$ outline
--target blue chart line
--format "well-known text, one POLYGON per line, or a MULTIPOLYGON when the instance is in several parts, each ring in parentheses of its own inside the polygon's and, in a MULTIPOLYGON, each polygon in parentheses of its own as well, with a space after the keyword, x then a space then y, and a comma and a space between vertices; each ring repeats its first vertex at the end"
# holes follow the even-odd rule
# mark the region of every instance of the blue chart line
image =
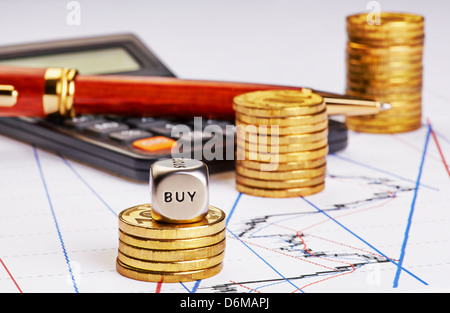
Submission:
POLYGON ((116 216, 118 216, 118 215, 106 202, 87 182, 75 169, 62 155, 59 155, 64 162, 72 171, 91 191, 108 209, 110 211, 116 216))
MULTIPOLYGON (((226 224, 224 225, 228 225, 228 223, 235 209, 238 202, 242 195, 240 192, 239 194, 233 205, 231 210, 226 219, 226 224)), ((197 280, 192 290, 189 290, 184 284, 180 282, 181 285, 190 293, 194 293, 196 292, 201 281, 202 280, 197 280)))
POLYGON ((231 210, 230 211, 226 220, 226 226, 227 226, 230 219, 242 195, 243 194, 239 192, 238 196, 235 201, 233 205, 231 210))
POLYGON ((406 269, 402 267, 394 261, 388 257, 382 252, 376 248, 364 239, 353 232, 348 228, 339 222, 324 211, 322 210, 312 203, 305 198, 302 197, 302 199, 318 211, 347 231, 361 241, 367 245, 379 254, 386 258, 388 260, 400 269, 404 271, 425 285, 429 285, 428 284, 417 276, 406 269))
POLYGON ((33 145, 33 149, 36 162, 38 166, 41 178, 46 194, 49 204, 53 218, 56 228, 60 243, 62 248, 66 263, 68 267, 69 273, 71 276, 72 283, 76 293, 79 293, 78 289, 73 273, 65 246, 59 226, 55 213, 53 206, 48 190, 46 182, 41 165, 39 157, 37 151, 36 147, 33 145))
POLYGON ((189 290, 189 288, 187 288, 181 281, 180 284, 190 293, 195 293, 197 290, 201 281, 202 280, 197 280, 194 285, 192 289, 193 290, 189 290))
POLYGON ((283 275, 277 270, 269 263, 255 251, 243 241, 240 238, 227 228, 228 233, 229 232, 237 239, 260 259, 274 271, 282 278, 287 282, 298 290, 304 293, 304 291, 300 288, 298 287, 283 275))
POLYGON ((424 164, 428 145, 431 132, 431 125, 428 125, 428 130, 425 142, 418 175, 414 192, 414 194, 411 205, 411 209, 409 214, 406 228, 403 243, 401 248, 401 252, 395 277, 394 278, 393 286, 394 288, 398 287, 398 283, 404 258, 405 257, 406 247, 412 222, 413 213, 414 213, 417 196, 424 164))
MULTIPOLYGON (((283 275, 269 263, 261 256, 248 245, 243 241, 236 235, 227 227, 226 230, 230 233, 245 246, 260 259, 267 265, 282 278, 296 289, 304 293, 302 289, 298 287, 283 275)), ((231 216, 234 212, 237 205, 240 199, 241 199, 242 193, 239 193, 238 197, 237 197, 228 217, 226 221, 226 223, 228 223, 231 216)))

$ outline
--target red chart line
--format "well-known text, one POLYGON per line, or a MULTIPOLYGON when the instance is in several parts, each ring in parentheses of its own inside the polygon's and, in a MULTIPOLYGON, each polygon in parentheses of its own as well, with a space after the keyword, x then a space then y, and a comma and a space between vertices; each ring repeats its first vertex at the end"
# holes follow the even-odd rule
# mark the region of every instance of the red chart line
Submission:
POLYGON ((441 158, 444 166, 450 178, 450 170, 445 158, 442 150, 436 135, 428 118, 428 123, 430 126, 431 130, 431 134, 433 139, 435 143, 441 158))
MULTIPOLYGON (((293 291, 292 290, 292 294, 298 290, 302 290, 309 286, 334 278, 344 275, 348 274, 353 273, 356 269, 353 264, 343 261, 327 258, 322 257, 320 256, 321 259, 348 265, 352 268, 349 272, 340 273, 315 281, 305 285, 300 288, 293 291)), ((306 243, 303 238, 299 231, 297 231, 296 234, 302 242, 305 251, 315 257, 317 257, 312 251, 307 248, 306 243)))
POLYGON ((1 258, 0 257, 0 262, 3 266, 6 271, 15 285, 21 294, 22 293, 23 293, 21 289, 12 275, 5 264, 1 258))
POLYGON ((160 293, 161 291, 162 283, 162 279, 159 283, 158 281, 156 288, 155 293, 160 293))

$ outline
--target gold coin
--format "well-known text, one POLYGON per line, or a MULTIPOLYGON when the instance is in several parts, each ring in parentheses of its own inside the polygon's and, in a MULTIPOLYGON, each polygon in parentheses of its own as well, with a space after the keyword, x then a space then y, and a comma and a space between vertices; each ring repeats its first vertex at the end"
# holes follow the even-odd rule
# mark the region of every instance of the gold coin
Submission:
POLYGON ((327 120, 327 114, 326 109, 322 111, 314 114, 289 117, 281 118, 273 117, 267 118, 254 116, 238 113, 236 113, 236 119, 246 124, 257 125, 277 125, 281 127, 288 126, 297 126, 313 124, 327 120))
POLYGON ((224 256, 224 252, 220 252, 219 254, 212 256, 208 258, 203 258, 192 260, 187 261, 167 262, 160 262, 137 259, 122 253, 120 250, 118 253, 118 260, 123 264, 136 268, 143 270, 161 272, 182 272, 189 271, 198 270, 211 267, 223 262, 224 256))
POLYGON ((425 40, 425 33, 423 28, 421 28, 414 30, 405 31, 401 33, 399 32, 376 32, 364 30, 356 27, 347 27, 347 36, 349 41, 373 46, 382 46, 395 45, 399 45, 407 43, 416 44, 423 44, 425 40))
POLYGON ((396 117, 400 117, 407 118, 417 116, 421 114, 422 110, 421 105, 412 106, 402 106, 404 107, 392 105, 392 108, 389 110, 380 112, 379 114, 373 115, 359 116, 357 117, 361 120, 370 120, 374 118, 379 118, 379 119, 396 117))
POLYGON ((401 117, 408 118, 408 117, 420 115, 422 111, 422 107, 420 103, 416 104, 406 104, 402 105, 398 104, 391 104, 391 110, 383 111, 377 114, 371 115, 359 116, 355 116, 355 119, 364 120, 370 120, 376 118, 381 118, 379 119, 394 117, 401 117))
MULTIPOLYGON (((417 103, 422 101, 422 95, 421 91, 416 93, 402 94, 393 94, 385 95, 381 97, 375 97, 378 101, 389 102, 387 103, 398 102, 404 102, 417 103)), ((350 90, 346 90, 346 93, 351 96, 360 97, 366 97, 368 96, 362 93, 350 90)))
POLYGON ((322 104, 315 106, 294 107, 275 109, 258 109, 246 107, 237 106, 233 106, 235 112, 253 116, 262 117, 284 117, 304 115, 317 113, 323 111, 326 107, 324 101, 322 104))
POLYGON ((412 72, 410 71, 406 72, 398 71, 394 71, 388 72, 390 71, 376 73, 364 72, 353 72, 348 69, 346 79, 359 83, 364 83, 368 82, 369 83, 374 82, 379 84, 381 82, 398 81, 407 83, 409 79, 410 80, 419 80, 423 79, 423 71, 417 72, 412 72))
POLYGON ((364 127, 371 128, 378 128, 382 129, 394 127, 407 127, 419 124, 421 124, 421 117, 416 117, 418 118, 403 119, 399 118, 392 118, 390 121, 386 119, 384 120, 379 121, 375 119, 372 121, 363 121, 353 120, 349 118, 346 122, 348 124, 354 126, 364 127))
POLYGON ((355 66, 376 66, 374 65, 382 66, 390 68, 397 67, 399 68, 404 67, 416 68, 422 66, 423 66, 423 53, 407 54, 401 53, 381 54, 377 55, 361 51, 355 51, 347 47, 346 52, 346 63, 355 66))
POLYGON ((366 81, 366 80, 370 81, 374 80, 375 81, 388 81, 391 79, 400 79, 404 80, 411 79, 423 79, 423 71, 413 72, 389 72, 383 73, 355 72, 347 71, 347 79, 354 81, 366 81))
POLYGON ((355 88, 351 86, 347 86, 347 90, 355 91, 366 95, 366 97, 381 97, 393 94, 399 94, 416 93, 421 92, 423 86, 407 87, 399 86, 393 87, 377 88, 373 87, 355 88))
POLYGON ((351 15, 346 18, 346 23, 348 27, 358 27, 364 30, 372 30, 378 32, 382 31, 386 31, 391 32, 397 30, 403 32, 409 30, 422 29, 424 26, 424 17, 416 14, 405 13, 391 12, 380 12, 378 17, 380 18, 379 24, 371 23, 367 22, 372 18, 370 13, 362 13, 351 15))
POLYGON ((299 144, 318 141, 328 138, 328 128, 320 131, 305 134, 301 134, 278 136, 273 136, 260 134, 256 134, 250 133, 243 139, 243 134, 239 134, 236 138, 237 140, 244 141, 251 143, 257 143, 263 145, 276 145, 274 144, 284 145, 299 144))
POLYGON ((294 170, 282 171, 262 171, 246 168, 242 166, 236 165, 236 171, 239 175, 244 176, 249 178, 253 178, 263 180, 288 180, 303 179, 315 177, 322 176, 326 174, 326 164, 316 168, 294 170))
POLYGON ((238 191, 246 194, 261 197, 279 198, 300 197, 308 196, 317 193, 321 191, 326 187, 324 183, 314 186, 305 187, 288 189, 268 189, 252 187, 236 183, 236 187, 238 191))
POLYGON ((352 81, 352 80, 347 79, 346 83, 348 87, 353 88, 376 88, 385 89, 386 87, 391 88, 401 88, 405 87, 412 88, 422 87, 423 82, 422 78, 418 79, 393 79, 393 78, 386 81, 380 81, 372 79, 373 80, 363 80, 357 79, 352 81))
POLYGON ((155 239, 143 238, 129 235, 119 230, 119 240, 129 245, 147 249, 164 250, 178 250, 185 249, 198 248, 211 245, 218 243, 224 239, 226 234, 225 229, 212 235, 201 237, 186 239, 155 239))
POLYGON ((423 71, 421 68, 416 70, 416 69, 390 69, 372 70, 362 67, 356 69, 352 67, 347 67, 347 78, 361 78, 379 80, 384 80, 388 78, 399 77, 403 78, 407 77, 416 78, 423 78, 423 71))
POLYGON ((349 123, 353 125, 359 125, 368 127, 377 126, 384 127, 388 127, 392 125, 395 126, 399 126, 403 124, 413 124, 420 123, 422 119, 420 114, 419 116, 408 118, 404 118, 400 117, 394 118, 387 118, 379 119, 375 118, 371 120, 364 120, 354 119, 353 117, 348 119, 349 123))
POLYGON ((362 28, 358 26, 351 25, 347 25, 346 29, 348 38, 350 41, 359 43, 364 44, 376 46, 387 46, 386 42, 387 43, 395 44, 404 43, 423 43, 425 38, 425 33, 423 25, 418 27, 402 30, 390 30, 382 31, 379 27, 371 28, 362 28))
POLYGON ((358 118, 352 119, 353 122, 359 124, 373 125, 380 124, 387 125, 392 124, 396 124, 411 121, 422 118, 422 111, 415 111, 413 112, 392 114, 379 116, 376 115, 372 116, 365 116, 365 118, 358 118))
POLYGON ((351 49, 355 53, 362 53, 366 52, 370 55, 393 55, 397 54, 402 55, 415 54, 419 54, 423 53, 424 45, 418 44, 420 45, 412 45, 408 44, 402 45, 395 45, 387 47, 375 47, 350 41, 347 41, 347 49, 351 49))
POLYGON ((257 125, 247 124, 235 118, 236 128, 236 136, 241 139, 247 133, 251 133, 263 135, 269 135, 273 136, 280 135, 292 135, 309 133, 316 132, 326 129, 328 126, 328 119, 323 120, 319 122, 313 124, 294 126, 283 126, 283 127, 276 125, 257 125))
POLYGON ((269 163, 265 162, 261 162, 254 160, 236 160, 236 166, 239 166, 264 172, 279 171, 287 171, 308 169, 312 168, 316 168, 326 164, 326 157, 322 157, 317 159, 309 160, 292 162, 278 163, 280 162, 269 163))
POLYGON ((235 106, 262 109, 274 110, 292 107, 315 106, 322 104, 324 98, 308 89, 304 89, 302 90, 270 90, 250 92, 235 97, 233 101, 235 106))
POLYGON ((328 142, 327 138, 317 141, 298 144, 284 145, 280 145, 274 142, 263 143, 263 142, 258 143, 254 143, 255 141, 244 141, 238 138, 236 142, 237 146, 237 149, 241 151, 248 151, 264 153, 284 153, 299 152, 313 150, 326 146, 328 142))
POLYGON ((356 62, 349 60, 351 61, 346 61, 347 70, 352 73, 356 73, 365 72, 372 74, 378 74, 395 73, 396 75, 405 74, 412 73, 410 72, 417 73, 423 71, 423 64, 419 62, 414 63, 402 62, 395 61, 387 63, 376 63, 356 64, 356 62))
POLYGON ((369 47, 382 48, 386 48, 398 45, 398 46, 409 45, 415 46, 424 45, 425 41, 425 36, 423 31, 413 31, 409 32, 404 36, 395 35, 390 33, 369 33, 368 36, 364 36, 368 32, 362 32, 358 30, 347 29, 348 42, 360 44, 369 47))
POLYGON ((381 62, 382 61, 377 62, 373 61, 371 62, 367 62, 359 60, 352 56, 347 54, 346 59, 346 64, 347 68, 352 70, 354 73, 358 73, 362 71, 362 70, 367 71, 372 74, 382 74, 379 72, 384 72, 388 71, 394 73, 401 73, 418 72, 423 71, 424 66, 423 59, 414 57, 412 60, 409 56, 395 57, 385 58, 385 61, 381 62))
POLYGON ((283 180, 271 180, 263 179, 265 180, 259 179, 251 178, 236 174, 236 183, 250 187, 254 187, 268 189, 285 189, 305 187, 314 186, 323 183, 325 180, 325 175, 320 175, 320 176, 301 179, 283 180))
POLYGON ((292 90, 277 90, 259 91, 242 94, 234 98, 233 107, 236 113, 239 113, 252 116, 265 117, 282 117, 306 115, 317 113, 324 111, 326 107, 322 97, 314 93, 309 89, 303 89, 302 91, 292 90))
POLYGON ((379 81, 388 80, 394 78, 398 79, 399 78, 404 78, 419 79, 423 78, 423 73, 422 69, 416 70, 407 70, 399 69, 389 70, 385 69, 378 71, 372 71, 362 68, 360 68, 356 71, 352 68, 347 67, 347 71, 346 75, 347 79, 352 78, 350 79, 372 80, 379 81))
POLYGON ((423 70, 417 71, 413 71, 405 70, 407 71, 400 70, 371 72, 365 71, 356 72, 349 68, 347 68, 347 79, 363 81, 388 81, 391 79, 423 79, 423 70))
POLYGON ((133 236, 154 239, 184 239, 202 237, 212 235, 222 231, 225 227, 225 216, 224 212, 217 208, 210 206, 208 213, 205 218, 198 222, 192 223, 177 224, 171 223, 160 223, 153 220, 151 216, 151 204, 143 204, 126 209, 119 214, 119 229, 125 233, 133 236))
POLYGON ((418 50, 408 53, 409 52, 393 51, 386 51, 383 53, 380 51, 374 51, 375 48, 369 48, 365 50, 361 49, 361 50, 354 49, 347 47, 346 61, 348 61, 352 64, 359 65, 378 64, 387 66, 392 62, 399 63, 393 65, 408 65, 401 63, 406 63, 409 58, 411 63, 410 66, 417 66, 422 63, 423 51, 418 50), (364 60, 370 59, 372 62, 362 62, 361 59, 364 60), (359 58, 361 60, 356 60, 359 58), (385 62, 380 62, 382 60, 385 62))
POLYGON ((137 280, 151 282, 161 282, 168 283, 187 282, 191 281, 202 280, 211 277, 218 274, 222 270, 223 262, 216 265, 208 268, 191 271, 181 272, 166 272, 148 271, 128 266, 117 260, 116 264, 116 268, 119 273, 124 276, 130 278, 137 280))
POLYGON ((244 151, 245 160, 253 160, 261 162, 274 163, 302 162, 303 161, 314 160, 326 156, 328 152, 328 146, 324 146, 324 147, 314 150, 298 152, 286 153, 261 153, 249 151, 244 151))
POLYGON ((177 250, 162 250, 146 249, 133 246, 126 244, 119 240, 119 251, 127 255, 137 259, 141 259, 149 261, 171 262, 178 261, 185 261, 198 259, 203 258, 208 258, 218 254, 225 250, 225 239, 218 243, 208 246, 197 248, 177 250))
POLYGON ((347 33, 349 41, 356 43, 363 44, 368 46, 379 47, 388 47, 394 45, 424 45, 425 41, 425 36, 423 31, 418 31, 410 32, 406 35, 401 37, 393 37, 393 34, 385 33, 384 34, 374 33, 367 35, 367 32, 356 31, 348 29, 347 33))
POLYGON ((356 52, 350 48, 347 48, 346 51, 347 52, 346 57, 346 61, 356 65, 373 64, 382 64, 387 65, 392 62, 398 62, 403 63, 408 61, 412 63, 422 63, 423 54, 421 53, 407 55, 403 54, 385 55, 373 55, 360 53, 356 52))
POLYGON ((391 125, 380 127, 371 127, 363 125, 355 125, 350 122, 346 123, 348 129, 359 132, 371 133, 384 134, 397 133, 408 132, 419 129, 421 126, 421 122, 417 122, 409 124, 403 125, 391 125))
POLYGON ((412 86, 420 85, 424 82, 422 76, 413 77, 409 76, 405 76, 387 77, 382 79, 378 78, 372 77, 368 79, 362 79, 360 76, 350 75, 347 79, 347 84, 352 84, 357 87, 362 86, 382 86, 386 85, 393 86, 399 85, 412 86))

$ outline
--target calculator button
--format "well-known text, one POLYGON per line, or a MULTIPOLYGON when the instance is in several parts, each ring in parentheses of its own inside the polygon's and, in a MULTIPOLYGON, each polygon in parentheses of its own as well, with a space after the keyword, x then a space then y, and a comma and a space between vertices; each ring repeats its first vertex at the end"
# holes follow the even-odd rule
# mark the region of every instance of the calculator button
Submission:
POLYGON ((128 125, 121 123, 120 123, 113 121, 106 121, 101 123, 97 123, 86 128, 86 131, 93 135, 101 137, 106 136, 111 133, 125 130, 129 129, 128 125))
POLYGON ((151 117, 142 117, 138 118, 129 118, 125 120, 125 122, 133 127, 144 129, 145 129, 150 125, 151 125, 156 122, 162 120, 160 119, 159 119, 151 117))
POLYGON ((179 125, 164 121, 159 121, 148 125, 147 129, 158 134, 168 137, 173 137, 177 138, 182 135, 181 132, 186 132, 192 130, 186 125, 181 124, 179 125))
POLYGON ((91 115, 83 115, 81 116, 80 116, 64 120, 64 125, 75 128, 78 130, 82 130, 89 126, 99 123, 106 122, 106 120, 100 117, 91 115))
POLYGON ((133 147, 146 151, 153 152, 161 151, 165 150, 169 150, 173 147, 176 147, 177 143, 177 142, 172 139, 162 136, 155 136, 157 137, 153 137, 137 140, 133 142, 133 147))
POLYGON ((187 121, 189 122, 185 123, 193 128, 196 126, 196 122, 201 124, 202 129, 210 125, 216 125, 220 127, 220 128, 224 128, 228 125, 232 125, 235 123, 228 121, 219 120, 213 119, 197 118, 187 121))
POLYGON ((124 130, 117 132, 110 133, 109 136, 110 138, 119 142, 123 144, 127 144, 132 142, 136 140, 151 137, 154 135, 151 133, 143 130, 137 129, 127 129, 129 130, 124 130))
MULTIPOLYGON (((183 140, 190 141, 196 140, 205 141, 210 139, 214 137, 215 136, 211 133, 194 130, 191 131, 183 133, 181 133, 179 138, 183 140)), ((221 134, 218 134, 218 136, 221 136, 221 134)))

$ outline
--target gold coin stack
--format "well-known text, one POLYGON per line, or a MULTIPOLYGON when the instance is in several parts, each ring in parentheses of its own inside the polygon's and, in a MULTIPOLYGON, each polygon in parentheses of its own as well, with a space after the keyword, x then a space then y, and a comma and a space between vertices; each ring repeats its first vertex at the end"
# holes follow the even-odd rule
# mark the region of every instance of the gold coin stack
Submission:
POLYGON ((376 115, 347 117, 346 122, 348 128, 357 131, 373 133, 393 133, 411 131, 421 127, 422 109, 422 75, 423 67, 422 60, 424 44, 424 17, 412 14, 380 12, 379 23, 368 19, 368 14, 358 14, 347 17, 347 32, 348 36, 346 61, 347 67, 347 94, 354 96, 373 98, 391 104, 391 109, 380 113, 376 115))
POLYGON ((328 120, 324 99, 309 89, 300 90, 276 90, 251 92, 235 97, 233 105, 236 116, 236 187, 238 191, 255 196, 281 198, 305 196, 320 192, 325 188, 326 156, 328 152, 328 120))
POLYGON ((215 275, 221 271, 225 252, 225 213, 219 209, 211 206, 206 216, 200 222, 178 224, 157 222, 152 219, 150 203, 129 208, 119 213, 119 245, 116 266, 117 271, 124 276, 143 281, 168 283, 194 281, 207 278, 215 275))

